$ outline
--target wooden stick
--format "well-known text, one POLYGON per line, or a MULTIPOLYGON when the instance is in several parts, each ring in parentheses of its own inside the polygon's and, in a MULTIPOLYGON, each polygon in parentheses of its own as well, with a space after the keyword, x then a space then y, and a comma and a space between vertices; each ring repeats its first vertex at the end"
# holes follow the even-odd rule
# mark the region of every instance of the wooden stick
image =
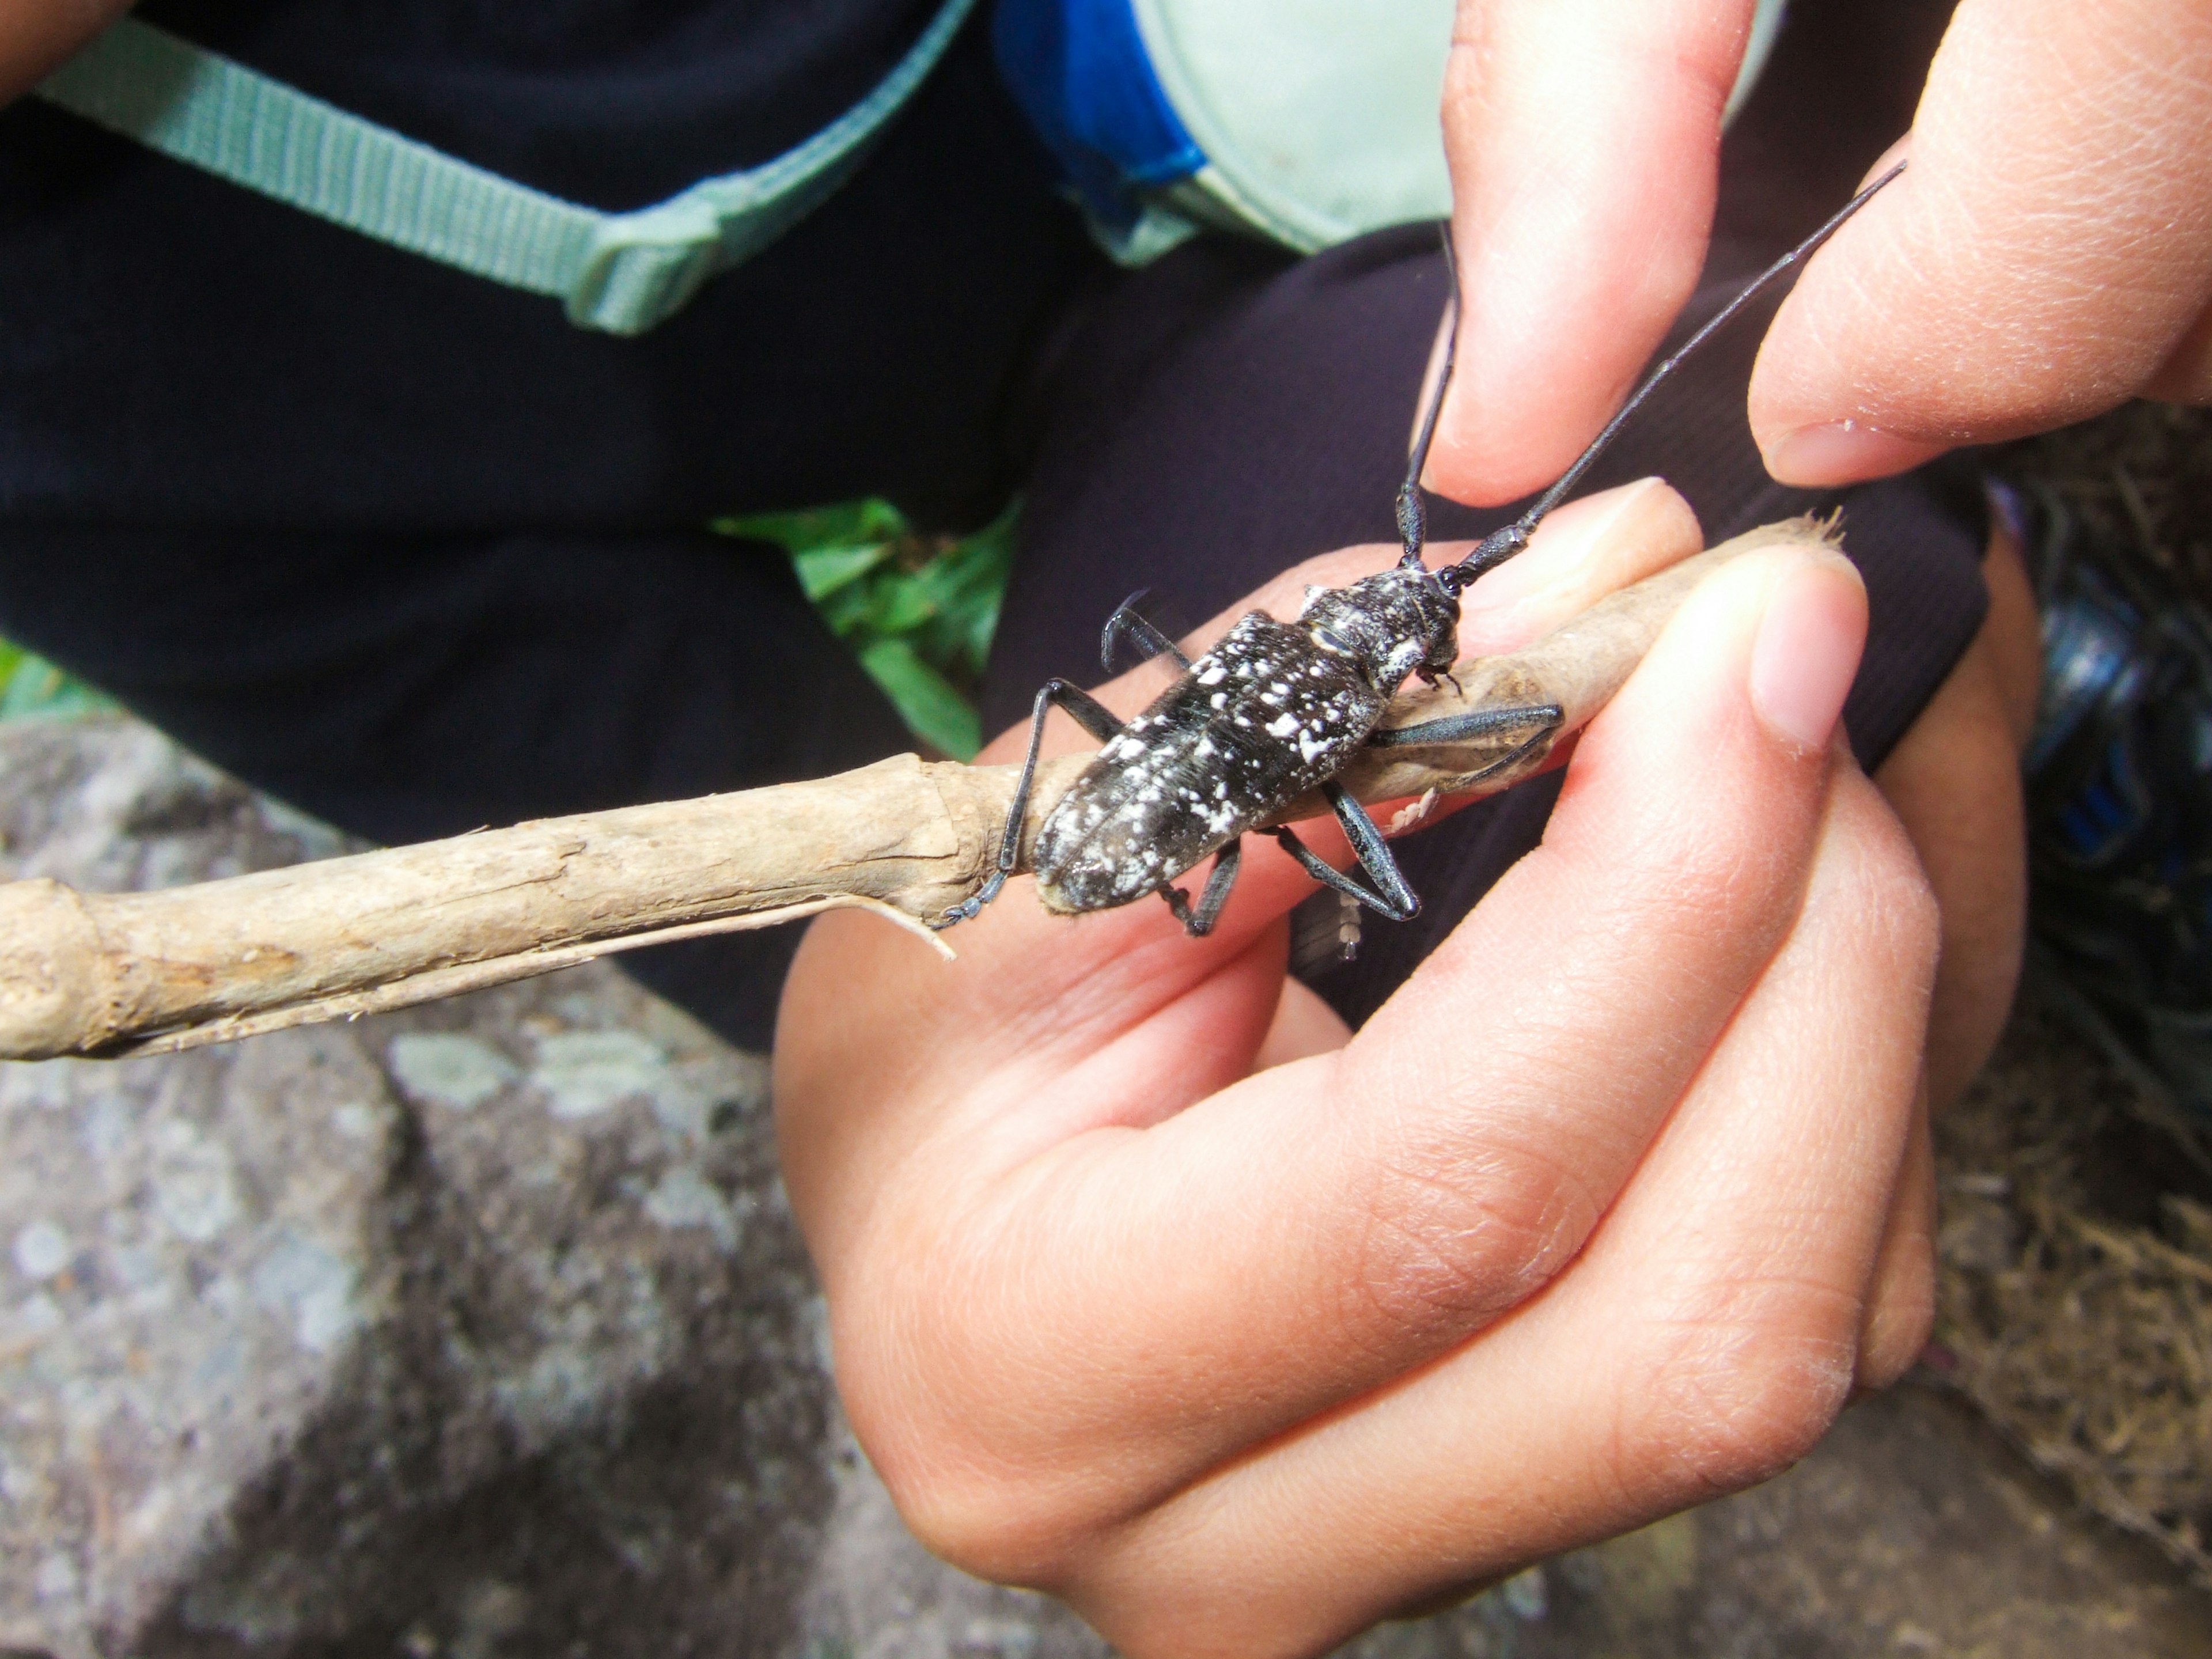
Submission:
MULTIPOLYGON (((822 781, 580 815, 155 892, 94 896, 46 878, 0 884, 0 1057, 121 1056, 172 1051, 329 1018, 357 1017, 550 971, 641 945, 780 923, 845 905, 873 909, 946 948, 924 924, 975 890, 991 866, 1018 769, 925 763, 909 754, 822 781)), ((1828 529, 1801 520, 1755 531, 1611 596, 1523 652, 1462 665, 1460 691, 1419 690, 1396 701, 1384 724, 1401 726, 1468 709, 1558 702, 1566 714, 1560 732, 1502 765, 1521 735, 1373 751, 1342 778, 1363 801, 1496 791, 1543 768, 1559 740, 1587 722, 1626 679, 1685 595, 1718 564, 1759 548, 1827 542, 1828 529)), ((1034 831, 1090 757, 1073 755, 1042 766, 1026 825, 1034 831)), ((1293 822, 1326 811, 1317 795, 1282 815, 1293 822)))

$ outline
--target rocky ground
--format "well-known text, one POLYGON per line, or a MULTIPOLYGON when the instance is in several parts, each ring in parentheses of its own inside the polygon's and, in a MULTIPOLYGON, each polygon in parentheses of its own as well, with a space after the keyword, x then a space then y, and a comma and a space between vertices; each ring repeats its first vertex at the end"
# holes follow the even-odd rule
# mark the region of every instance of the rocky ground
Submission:
MULTIPOLYGON (((731 1050, 611 969, 593 967, 413 1012, 159 1060, 0 1066, 0 1659, 228 1655, 757 1655, 778 1658, 1098 1656, 1097 1639, 1045 1601, 963 1579, 914 1546, 841 1426, 818 1300, 775 1179, 762 1060, 731 1050)), ((1856 1407, 1811 1458, 1769 1486, 1544 1566, 1452 1615, 1378 1631, 1347 1650, 1365 1658, 2004 1654, 2009 1659, 2212 1655, 2212 1601, 2148 1547, 2084 1516, 1948 1391, 1919 1383, 1856 1407)), ((112 890, 198 879, 333 852, 332 838, 192 762, 143 727, 117 719, 0 726, 0 871, 112 890)), ((2098 1066, 2052 1024, 2019 1029, 2008 1066, 2098 1066)))

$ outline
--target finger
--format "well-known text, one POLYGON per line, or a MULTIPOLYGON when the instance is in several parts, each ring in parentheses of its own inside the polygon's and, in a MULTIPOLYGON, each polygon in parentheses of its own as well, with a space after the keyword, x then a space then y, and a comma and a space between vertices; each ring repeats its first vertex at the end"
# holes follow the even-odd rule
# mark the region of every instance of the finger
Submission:
POLYGON ((2206 309, 2143 389, 2144 396, 2160 400, 2194 404, 2212 404, 2212 308, 2206 309))
POLYGON ((1047 914, 1017 884, 962 932, 958 958, 945 963, 866 918, 828 916, 807 932, 787 983, 774 1057, 780 1151, 793 1204, 836 1307, 847 1268, 920 1267, 922 1247, 877 1246, 881 1229, 951 1227, 989 1188, 1071 1138, 1157 1121, 1251 1073, 1281 1004, 1287 934, 1280 917, 1312 884, 1279 856, 1252 857, 1213 933, 1192 939, 1157 901, 1074 920, 1047 914))
POLYGON ((130 0, 46 0, 46 3, 11 6, 0 15, 0 106, 24 93, 88 45, 125 11, 130 0))
POLYGON ((2069 0, 1963 0, 1934 62, 1910 142, 1911 168, 1814 260, 1769 331, 1750 390, 1751 421, 1771 471, 1785 483, 1826 486, 1895 472, 1955 444, 2002 440, 2094 416, 2138 392, 2175 353, 2212 298, 2212 11, 2197 0, 2122 0, 2087 7, 2069 0))
POLYGON ((1944 942, 1927 1055, 1931 1097, 1939 1111, 1961 1093, 1994 1048, 2011 1007, 2024 950, 2027 892, 2027 847, 2019 757, 1997 678, 1991 635, 2002 613, 1993 605, 1990 620, 1875 775, 1877 783, 1909 833, 1942 904, 1944 942))
POLYGON ((1255 1072, 1340 1049, 1350 1038, 1351 1030, 1340 1014, 1299 980, 1285 977, 1281 999, 1253 1066, 1255 1072))
POLYGON ((1808 1449, 1846 1398, 1918 1098, 1919 1042, 1936 950, 1934 911, 1907 843, 1873 791, 1844 763, 1838 768, 1811 881, 1787 939, 1576 1264, 1552 1290, 1449 1358, 1233 1466, 1129 1528, 1078 1601, 1129 1652, 1211 1651, 1233 1626, 1245 1650, 1316 1650, 1394 1607, 1632 1527, 1771 1474, 1808 1449))
POLYGON ((1601 599, 1703 550, 1703 532, 1687 501, 1658 478, 1647 478, 1580 499, 1556 510, 1540 526, 1528 549, 1480 578, 1462 598, 1458 640, 1462 658, 1496 654, 1521 648, 1588 610, 1601 599))
MULTIPOLYGON (((1010 1180, 979 1227, 1036 1271, 998 1292, 959 1335, 961 1373, 1010 1366, 1024 1378, 1019 1413, 997 1418, 967 1389, 936 1419, 907 1402, 905 1455, 928 1463, 906 1492, 924 1523, 957 1539, 1007 1509, 1008 1484, 1025 1493, 1020 1509, 1084 1524, 1115 1504, 1142 1504, 1243 1448, 1437 1356, 1528 1295, 1571 1257, 1725 1025, 1795 915, 1819 823, 1831 733, 1865 625, 1863 588, 1836 555, 1747 555, 1693 594, 1620 695, 1586 733, 1548 834, 1341 1053, 1278 1067, 1224 1091, 1146 1133, 1068 1142, 1010 1180)), ((1077 1083, 1063 1075, 1052 1086, 1060 1110, 1077 1083)), ((896 1328, 898 1303, 884 1297, 876 1316, 896 1328)))
POLYGON ((1504 502, 1551 483, 1610 416, 1693 289, 1711 227, 1722 114, 1743 54, 1753 0, 1461 0, 1444 93, 1443 125, 1454 186, 1453 244, 1460 264, 1462 319, 1457 365, 1427 470, 1439 493, 1470 503, 1504 502))
POLYGON ((1905 1375, 1926 1346, 1934 1316, 1935 1285, 1936 1174, 1929 1121, 1927 1091, 1923 1084, 1868 1297, 1859 1336, 1856 1380, 1862 1388, 1886 1388, 1905 1375))

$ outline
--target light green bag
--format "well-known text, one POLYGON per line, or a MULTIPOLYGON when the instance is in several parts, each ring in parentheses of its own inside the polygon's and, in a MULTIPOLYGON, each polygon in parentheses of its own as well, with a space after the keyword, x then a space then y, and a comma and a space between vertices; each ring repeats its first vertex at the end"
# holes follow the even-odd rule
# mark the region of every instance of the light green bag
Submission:
MULTIPOLYGON (((1454 21, 1455 0, 999 0, 994 33, 1001 71, 1082 198, 1101 241, 1124 263, 1143 264, 1203 226, 1234 228, 1309 252, 1392 224, 1441 219, 1450 212, 1450 191, 1438 116, 1454 21)), ((1784 0, 1760 0, 1728 113, 1732 115, 1762 71, 1783 16, 1784 0)))
MULTIPOLYGON (((1229 216, 1297 250, 1313 251, 1387 225, 1449 216, 1451 198, 1438 122, 1455 0, 1378 0, 1365 5, 1339 0, 1130 0, 1159 82, 1207 163, 1166 201, 1202 221, 1229 216)), ((1728 112, 1731 117, 1763 68, 1781 17, 1784 0, 1762 0, 1728 112)))

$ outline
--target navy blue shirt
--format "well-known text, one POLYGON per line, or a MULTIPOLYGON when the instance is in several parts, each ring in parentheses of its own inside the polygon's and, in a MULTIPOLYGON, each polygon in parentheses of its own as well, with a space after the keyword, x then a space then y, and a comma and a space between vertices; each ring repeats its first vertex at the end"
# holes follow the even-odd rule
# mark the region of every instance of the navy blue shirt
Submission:
MULTIPOLYGON (((195 171, 27 98, 0 112, 0 519, 409 530, 528 525, 695 524, 714 514, 886 494, 930 521, 975 519, 1001 498, 1018 470, 1025 367, 1073 293, 1099 270, 1042 155, 991 69, 982 9, 852 181, 752 263, 714 280, 684 313, 636 340, 575 330, 557 305, 391 249, 195 171)), ((362 115, 534 186, 608 210, 661 200, 702 177, 758 163, 815 131, 865 94, 915 42, 937 0, 457 0, 376 8, 342 0, 149 0, 139 15, 362 115)))

